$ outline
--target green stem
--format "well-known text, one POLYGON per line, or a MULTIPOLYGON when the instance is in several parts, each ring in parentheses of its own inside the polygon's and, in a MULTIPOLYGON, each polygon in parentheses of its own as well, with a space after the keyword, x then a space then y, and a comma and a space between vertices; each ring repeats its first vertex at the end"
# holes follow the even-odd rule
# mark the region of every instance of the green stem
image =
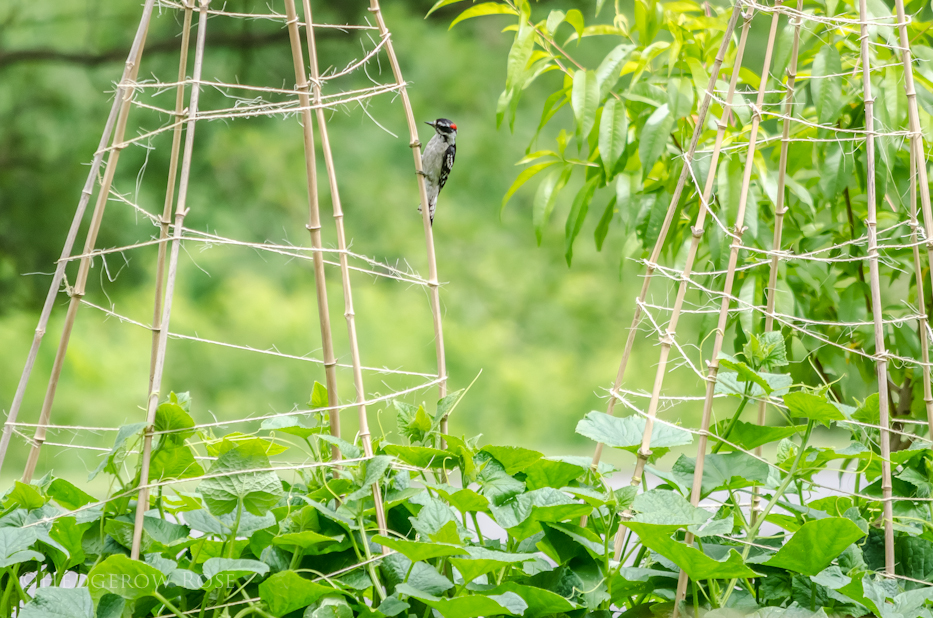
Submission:
POLYGON ((304 551, 301 547, 297 547, 292 557, 289 568, 291 570, 295 570, 300 564, 304 551))
POLYGON ((177 607, 173 605, 170 601, 157 591, 153 591, 152 595, 158 600, 178 618, 186 618, 177 607))
POLYGON ((243 500, 239 499, 237 503, 237 512, 233 526, 231 530, 229 541, 228 540, 229 545, 227 549, 227 558, 232 560, 235 546, 236 534, 238 530, 240 523, 243 507, 243 500))
POLYGON ((380 602, 385 600, 386 595, 376 572, 373 562, 369 562, 372 558, 368 537, 366 532, 362 515, 360 515, 357 521, 361 532, 363 549, 367 562, 368 560, 367 569, 370 574, 374 588, 380 598, 380 602))
MULTIPOLYGON (((742 553, 743 562, 747 558, 758 531, 772 509, 793 481, 804 453, 814 425, 814 419, 808 421, 802 441, 794 460, 784 479, 771 498, 759 517, 749 530, 747 541, 742 553)), ((724 593, 720 605, 724 605, 731 594, 737 582, 737 578, 733 578, 724 593)))
POLYGON ((480 529, 477 512, 474 511, 469 513, 472 520, 481 546, 485 547, 485 541, 480 529))
MULTIPOLYGON (((746 391, 728 426, 720 437, 723 440, 727 439, 734 427, 737 423, 742 412, 750 399, 748 393, 750 386, 746 385, 746 391)), ((712 447, 712 453, 718 453, 724 444, 724 441, 719 441, 712 447)))
MULTIPOLYGON (((14 571, 14 567, 9 567, 3 570, 8 573, 8 581, 3 593, 2 599, 0 599, 0 610, 8 609, 9 599, 13 589, 13 581, 16 576, 14 571)), ((6 615, 11 615, 13 612, 7 611, 6 615)))

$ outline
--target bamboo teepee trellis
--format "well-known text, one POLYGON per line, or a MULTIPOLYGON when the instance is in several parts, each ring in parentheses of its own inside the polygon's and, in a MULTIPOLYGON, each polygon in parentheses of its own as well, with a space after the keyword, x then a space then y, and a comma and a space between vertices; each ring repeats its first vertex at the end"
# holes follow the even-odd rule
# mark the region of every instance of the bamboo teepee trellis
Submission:
MULTIPOLYGON (((893 434, 889 408, 887 367, 893 356, 886 349, 885 329, 898 320, 885 317, 879 268, 880 250, 892 247, 912 249, 919 309, 902 319, 918 323, 920 359, 896 358, 897 362, 916 367, 922 374, 926 426, 933 424, 929 355, 930 331, 925 313, 924 270, 933 273, 933 223, 927 175, 928 155, 925 147, 913 77, 913 65, 903 0, 896 0, 893 15, 870 14, 865 0, 857 1, 854 15, 828 16, 782 0, 767 4, 751 0, 738 0, 715 62, 710 68, 710 81, 696 117, 692 143, 683 155, 683 168, 654 248, 644 264, 645 277, 607 409, 611 416, 620 402, 646 421, 631 485, 640 486, 651 451, 653 425, 672 422, 659 417, 671 351, 676 350, 706 385, 700 427, 693 431, 698 437, 690 504, 698 505, 717 389, 720 354, 726 341, 727 318, 739 311, 759 312, 764 317, 764 333, 782 327, 814 337, 816 332, 807 330, 806 317, 781 314, 775 309, 781 266, 793 260, 819 259, 833 268, 833 247, 804 255, 785 249, 782 236, 787 208, 788 149, 800 127, 818 127, 832 139, 838 127, 809 124, 800 114, 807 103, 797 73, 802 29, 858 36, 854 69, 845 73, 845 78, 859 81, 865 106, 864 129, 850 130, 844 138, 864 150, 867 202, 866 235, 847 244, 864 244, 869 270, 871 324, 874 332, 874 352, 858 352, 874 362, 879 399, 880 425, 874 426, 880 433, 885 575, 895 577, 894 526, 890 438, 893 434), (773 218, 773 244, 770 250, 753 249, 766 259, 742 264, 739 254, 753 250, 743 244, 751 182, 763 144, 758 131, 765 120, 774 120, 768 141, 779 139, 773 218), (884 230, 888 238, 879 240, 877 207, 885 196, 875 195, 876 138, 906 139, 910 155, 908 207, 895 227, 884 230), (875 126, 872 78, 877 70, 870 52, 874 44, 899 53, 907 104, 908 129, 875 126), (687 359, 677 329, 688 291, 700 295, 710 307, 707 312, 718 317, 704 375, 687 359), (743 102, 734 100, 751 24, 757 18, 769 20, 760 81, 743 94, 754 97, 748 123, 734 133, 729 119, 743 102), (684 264, 675 270, 658 264, 685 185, 689 178, 700 200, 684 264), (743 152, 738 209, 731 221, 715 214, 714 192, 725 137, 729 137, 731 151, 743 152), (624 388, 633 345, 647 316, 651 334, 658 337, 660 349, 651 393, 624 388), (730 243, 728 263, 722 270, 695 272, 698 248, 710 231, 706 226, 709 215, 730 243), (739 298, 732 287, 738 271, 767 267, 766 306, 739 298), (705 116, 712 100, 722 109, 712 147, 702 152, 710 160, 706 178, 696 178, 697 142, 710 125, 705 116), (791 36, 786 75, 773 75, 771 65, 781 20, 791 36), (649 303, 649 287, 659 274, 677 289, 674 302, 668 306, 649 303), (719 74, 727 47, 736 44, 728 89, 719 74), (902 224, 911 228, 906 244, 891 242, 891 231, 902 224), (883 29, 898 29, 898 45, 885 40, 883 29), (924 228, 917 221, 916 198, 919 191, 924 228), (927 264, 921 264, 920 244, 927 246, 927 264), (650 311, 659 309, 668 313, 667 318, 655 318, 650 311), (783 84, 779 90, 769 90, 769 78, 783 84), (738 16, 743 20, 739 35, 732 36, 738 16), (644 408, 634 402, 640 397, 648 401, 644 408), (704 276, 714 283, 700 283, 704 276)), ((757 531, 777 498, 762 508, 757 486, 748 505, 751 530, 757 531)), ((766 406, 782 404, 765 396, 758 400, 757 424, 764 425, 766 406)), ((688 575, 681 570, 675 603, 685 599, 688 575)), ((627 528, 620 527, 615 546, 615 560, 620 560, 627 528)), ((730 446, 761 459, 761 446, 748 452, 726 441, 730 446)), ((594 470, 601 457, 601 444, 593 457, 594 470)), ((667 402, 689 399, 675 395, 663 398, 667 402)), ((633 517, 631 508, 622 514, 623 520, 633 517)), ((693 534, 687 533, 686 544, 693 544, 693 534)), ((839 345, 824 338, 822 344, 839 345)))
MULTIPOLYGON (((150 482, 149 473, 157 408, 164 397, 163 378, 170 332, 182 244, 187 241, 227 244, 312 261, 323 356, 317 363, 323 366, 328 396, 327 407, 332 435, 340 437, 340 410, 356 407, 365 457, 373 457, 366 405, 437 385, 440 397, 445 397, 447 381, 434 240, 426 206, 422 210, 429 279, 349 251, 345 224, 345 214, 327 128, 327 110, 362 102, 389 93, 399 94, 407 122, 416 171, 420 171, 421 152, 413 110, 378 0, 370 0, 368 9, 378 25, 332 25, 313 22, 311 0, 302 0, 300 16, 294 0, 284 0, 281 9, 273 6, 267 14, 240 14, 212 5, 210 0, 146 0, 141 19, 116 95, 49 290, 32 346, 0 440, 0 467, 13 435, 26 428, 34 428, 29 458, 23 474, 24 483, 32 480, 49 430, 59 429, 50 417, 73 326, 82 304, 97 307, 83 298, 93 259, 112 253, 155 244, 159 246, 155 266, 155 295, 152 324, 147 326, 105 309, 107 314, 152 330, 149 387, 131 557, 140 555, 144 515, 149 510, 149 488, 162 485, 150 482), (227 120, 270 115, 298 115, 303 136, 307 179, 309 248, 239 241, 185 228, 197 123, 215 119, 227 120), (375 368, 377 372, 417 377, 423 383, 387 396, 367 398, 364 372, 375 370, 362 364, 356 324, 351 277, 353 270, 428 287, 438 370, 433 374, 375 368), (203 79, 210 19, 262 19, 278 21, 287 28, 294 68, 294 89, 211 82, 203 79), (165 201, 159 216, 114 191, 113 184, 123 149, 164 132, 172 132, 165 201), (68 288, 69 306, 42 408, 35 423, 19 422, 23 399, 67 266, 73 261, 80 263, 75 286, 68 288), (155 12, 182 13, 178 76, 176 82, 138 82, 147 37, 155 12), (126 204, 158 226, 158 238, 115 249, 98 249, 96 239, 110 201, 126 204), (324 28, 378 35, 365 57, 340 70, 322 76, 315 43, 315 30, 324 28), (347 328, 350 365, 340 365, 337 360, 326 285, 326 264, 339 268, 347 328), (159 109, 139 99, 139 94, 160 89, 173 89, 176 93, 174 110, 162 110, 171 119, 156 129, 139 128, 141 136, 126 137, 134 108, 159 109), (361 89, 325 91, 324 86, 355 72, 384 54, 392 69, 392 81, 361 89), (282 99, 222 109, 203 109, 199 97, 206 86, 232 91, 243 88, 253 96, 266 94, 282 99), (325 248, 322 236, 323 224, 319 206, 316 150, 323 154, 337 243, 336 249, 325 248), (336 367, 351 369, 355 394, 353 404, 340 403, 336 367), (91 198, 96 192, 97 198, 83 251, 75 256, 72 250, 91 198), (194 37, 193 67, 189 67, 189 46, 194 37), (326 259, 329 253, 337 253, 337 263, 326 259), (98 175, 106 157, 103 175, 98 175)), ((378 482, 372 488, 379 530, 385 534, 386 521, 378 482)), ((421 203, 427 205, 424 177, 416 173, 421 203)), ((303 360, 309 359, 264 350, 264 354, 303 360)), ((335 466, 341 453, 335 444, 332 455, 335 466)), ((198 426, 206 429, 219 424, 215 422, 198 426)), ((240 349, 259 352, 247 346, 234 346, 240 349)))

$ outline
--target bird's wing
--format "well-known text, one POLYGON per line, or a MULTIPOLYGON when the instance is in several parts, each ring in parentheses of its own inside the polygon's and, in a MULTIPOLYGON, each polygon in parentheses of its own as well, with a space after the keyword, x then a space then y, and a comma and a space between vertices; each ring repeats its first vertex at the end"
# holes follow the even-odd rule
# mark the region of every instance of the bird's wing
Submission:
POLYGON ((450 145, 447 149, 444 158, 439 179, 439 189, 441 189, 445 186, 447 179, 454 164, 456 152, 456 145, 450 145))

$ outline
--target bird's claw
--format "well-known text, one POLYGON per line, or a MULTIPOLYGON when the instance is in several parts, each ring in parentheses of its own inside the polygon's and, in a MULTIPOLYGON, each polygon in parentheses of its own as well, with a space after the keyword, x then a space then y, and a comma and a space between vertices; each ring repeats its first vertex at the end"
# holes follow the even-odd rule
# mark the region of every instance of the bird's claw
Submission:
POLYGON ((427 173, 422 170, 416 170, 416 174, 420 175, 421 176, 426 177, 428 176, 427 173))

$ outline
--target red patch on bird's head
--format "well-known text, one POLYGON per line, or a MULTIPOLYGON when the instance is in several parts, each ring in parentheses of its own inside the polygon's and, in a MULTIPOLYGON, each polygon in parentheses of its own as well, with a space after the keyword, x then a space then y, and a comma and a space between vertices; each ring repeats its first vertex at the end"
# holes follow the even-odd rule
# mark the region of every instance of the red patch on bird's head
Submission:
POLYGON ((451 127, 452 129, 456 131, 457 129, 457 128, 456 124, 453 124, 452 122, 451 127))

